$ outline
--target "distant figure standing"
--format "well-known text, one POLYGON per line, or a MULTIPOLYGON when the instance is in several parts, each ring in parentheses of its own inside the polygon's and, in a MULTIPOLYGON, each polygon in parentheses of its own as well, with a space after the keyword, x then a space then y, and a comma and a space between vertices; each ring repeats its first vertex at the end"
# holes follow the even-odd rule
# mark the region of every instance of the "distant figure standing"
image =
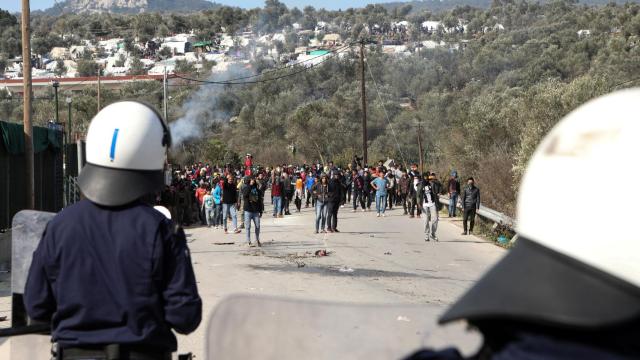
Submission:
POLYGON ((353 196, 353 208, 352 212, 356 212, 358 203, 359 201, 362 211, 364 212, 366 207, 364 197, 365 186, 363 178, 358 174, 357 170, 352 170, 352 177, 351 184, 353 196))
POLYGON ((282 217, 282 208, 283 188, 283 184, 279 175, 275 173, 272 176, 272 187, 271 191, 273 207, 273 217, 282 217))
POLYGON ((461 200, 463 207, 463 225, 464 231, 461 235, 465 235, 473 233, 474 224, 476 213, 480 206, 480 192, 479 187, 475 186, 475 182, 473 177, 468 177, 467 185, 463 191, 461 200), (468 219, 470 223, 467 233, 467 223, 468 219))
POLYGON ((393 210, 393 205, 395 204, 396 200, 396 193, 397 183, 394 172, 390 170, 387 171, 388 191, 389 189, 387 196, 388 200, 388 204, 389 210, 393 210))
POLYGON ((288 173, 283 171, 282 186, 283 184, 282 190, 282 194, 283 202, 282 206, 284 210, 284 215, 291 215, 290 210, 290 203, 292 199, 294 192, 294 186, 288 173))
POLYGON ((327 221, 328 211, 328 205, 330 196, 329 189, 328 179, 327 175, 323 173, 320 178, 319 182, 314 183, 312 187, 312 195, 315 200, 316 215, 315 228, 315 234, 319 233, 320 229, 324 233, 326 233, 325 229, 325 225, 327 221))
POLYGON ((217 230, 222 224, 222 188, 220 182, 218 182, 213 184, 215 187, 212 194, 214 201, 214 225, 217 230))
POLYGON ((305 181, 306 195, 306 203, 305 208, 308 208, 311 201, 312 206, 315 207, 315 197, 312 196, 312 188, 316 181, 316 178, 312 175, 314 174, 309 174, 306 179, 305 181))
POLYGON ((214 209, 215 207, 214 198, 212 195, 210 190, 207 190, 203 200, 202 208, 203 208, 205 215, 206 223, 209 228, 213 226, 215 221, 214 216, 214 209))
POLYGON ((427 173, 424 177, 424 181, 422 189, 423 193, 422 192, 423 203, 422 205, 425 217, 425 226, 424 230, 425 234, 425 241, 429 241, 431 239, 438 241, 436 234, 439 218, 439 213, 438 184, 434 176, 427 173))
POLYGON ((297 211, 298 212, 302 211, 301 210, 302 203, 304 199, 304 182, 302 178, 299 174, 296 178, 295 183, 295 200, 294 200, 297 211))
POLYGON ((244 160, 245 170, 244 175, 247 176, 253 175, 252 174, 252 172, 253 158, 251 154, 246 154, 245 161, 244 160))
POLYGON ((380 171, 377 178, 374 179, 371 183, 372 188, 376 191, 375 198, 377 217, 383 216, 384 218, 385 214, 387 197, 387 189, 389 186, 388 180, 385 177, 385 172, 380 171))
POLYGON ((205 211, 203 205, 203 199, 207 192, 206 185, 203 183, 199 185, 199 186, 195 192, 195 199, 197 200, 197 204, 199 208, 199 212, 198 212, 201 223, 202 226, 207 225, 207 223, 205 217, 205 211))
POLYGON ((342 196, 344 192, 344 188, 338 171, 335 171, 332 179, 329 180, 329 198, 327 220, 327 230, 331 233, 340 231, 337 228, 338 213, 342 199, 342 196))
POLYGON ((407 204, 407 200, 410 183, 405 169, 400 177, 397 182, 397 195, 403 207, 403 215, 408 215, 408 207, 411 206, 407 204))
POLYGON ((255 228, 255 232, 256 242, 258 246, 261 246, 260 237, 260 220, 263 210, 262 199, 262 195, 258 184, 253 176, 248 176, 248 179, 245 179, 246 184, 242 189, 243 204, 246 230, 246 238, 249 246, 252 246, 251 237, 251 222, 253 221, 255 228))
POLYGON ((456 212, 457 208, 456 207, 459 195, 460 195, 460 183, 458 179, 456 171, 452 171, 450 178, 448 182, 449 206, 448 213, 449 217, 456 217, 456 212))
POLYGON ((238 233, 242 232, 238 229, 237 222, 238 191, 234 176, 229 174, 223 186, 222 196, 223 208, 223 228, 225 233, 228 233, 228 228, 227 219, 230 215, 234 228, 234 233, 238 233))

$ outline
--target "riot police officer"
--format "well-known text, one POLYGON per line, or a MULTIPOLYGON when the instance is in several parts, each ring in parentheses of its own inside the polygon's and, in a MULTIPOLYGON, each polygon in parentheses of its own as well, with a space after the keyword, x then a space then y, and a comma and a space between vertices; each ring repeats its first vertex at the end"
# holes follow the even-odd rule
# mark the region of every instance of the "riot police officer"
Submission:
POLYGON ((87 163, 79 176, 79 185, 85 199, 62 210, 48 225, 34 254, 25 289, 25 305, 30 319, 51 323, 52 340, 57 343, 60 359, 170 359, 178 344, 172 330, 184 334, 194 331, 201 321, 202 305, 197 289, 189 252, 183 230, 142 200, 147 196, 162 189, 165 158, 171 139, 169 130, 156 110, 145 104, 133 101, 122 101, 107 106, 94 117, 87 132, 86 151, 87 163))
MULTIPOLYGON (((544 139, 531 159, 519 190, 517 221, 519 238, 514 248, 447 311, 440 319, 441 324, 456 320, 465 320, 481 332, 484 339, 483 345, 473 359, 545 359, 639 359, 640 354, 640 239, 635 227, 637 221, 635 212, 640 200, 640 191, 635 190, 635 180, 640 177, 637 155, 640 151, 638 111, 640 88, 617 92, 589 102, 568 115, 544 139), (608 200, 602 191, 602 183, 592 181, 594 170, 601 174, 617 174, 623 169, 630 184, 620 184, 611 190, 625 193, 625 200, 613 211, 607 211, 608 200), (571 186, 557 186, 558 175, 575 179, 571 186), (554 201, 561 209, 554 209, 554 201)), ((462 359, 461 355, 453 348, 441 351, 424 350, 412 355, 411 360, 436 359, 462 359)))

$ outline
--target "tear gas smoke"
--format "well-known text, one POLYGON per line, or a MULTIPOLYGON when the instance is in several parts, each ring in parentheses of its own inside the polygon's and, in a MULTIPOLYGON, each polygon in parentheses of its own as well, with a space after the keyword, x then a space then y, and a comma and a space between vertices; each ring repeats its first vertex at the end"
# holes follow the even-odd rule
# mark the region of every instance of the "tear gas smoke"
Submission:
MULTIPOLYGON (((183 116, 177 120, 169 124, 172 138, 172 143, 174 148, 180 145, 185 141, 203 136, 208 128, 215 123, 226 123, 234 115, 224 110, 220 103, 221 96, 228 91, 226 85, 214 84, 203 84, 196 90, 182 106, 182 110, 183 116)), ((250 76, 255 74, 247 68, 245 64, 229 64, 223 72, 218 72, 209 77, 208 81, 226 81, 241 77, 250 76)))

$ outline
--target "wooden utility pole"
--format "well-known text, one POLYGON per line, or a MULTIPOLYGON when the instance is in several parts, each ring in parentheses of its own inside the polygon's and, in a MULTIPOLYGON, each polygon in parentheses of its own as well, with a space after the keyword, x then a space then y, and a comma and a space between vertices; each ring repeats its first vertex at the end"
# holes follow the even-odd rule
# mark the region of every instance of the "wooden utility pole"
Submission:
POLYGON ((33 136, 32 113, 32 86, 31 63, 30 38, 30 5, 29 0, 22 0, 22 13, 21 17, 22 37, 23 76, 23 119, 25 154, 27 189, 26 193, 27 201, 27 207, 30 209, 35 209, 35 193, 34 170, 33 136))
POLYGON ((98 66, 97 79, 97 112, 100 112, 101 108, 101 68, 102 67, 98 66))
POLYGON ((418 132, 417 136, 419 152, 419 162, 420 170, 421 174, 424 173, 424 165, 423 150, 421 136, 422 131, 421 128, 421 122, 419 119, 418 124, 418 132))
POLYGON ((364 60, 365 48, 365 42, 363 38, 360 43, 360 55, 361 95, 362 118, 363 144, 363 166, 368 165, 367 144, 367 115, 366 98, 365 75, 365 64, 364 60))
POLYGON ((168 122, 168 112, 167 83, 167 70, 165 66, 164 70, 163 83, 163 114, 164 120, 167 124, 168 122))

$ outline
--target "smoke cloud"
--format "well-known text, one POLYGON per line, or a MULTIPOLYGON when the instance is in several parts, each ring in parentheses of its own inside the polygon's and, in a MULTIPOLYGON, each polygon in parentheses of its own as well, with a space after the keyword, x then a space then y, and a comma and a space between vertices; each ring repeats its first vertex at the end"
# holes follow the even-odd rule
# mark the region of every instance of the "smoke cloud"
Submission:
MULTIPOLYGON (((227 92, 227 86, 218 84, 203 84, 198 88, 182 106, 182 112, 184 116, 169 124, 172 138, 172 143, 174 148, 181 145, 188 140, 198 138, 205 134, 206 130, 216 123, 226 123, 234 114, 229 113, 223 109, 220 103, 221 96, 227 92)), ((247 64, 233 63, 228 65, 221 72, 217 72, 209 77, 208 81, 226 81, 243 77, 254 75, 252 71, 248 69, 247 64)), ((237 80, 240 82, 245 81, 256 80, 252 78, 244 80, 237 80)), ((218 64, 217 68, 222 67, 218 64)))

